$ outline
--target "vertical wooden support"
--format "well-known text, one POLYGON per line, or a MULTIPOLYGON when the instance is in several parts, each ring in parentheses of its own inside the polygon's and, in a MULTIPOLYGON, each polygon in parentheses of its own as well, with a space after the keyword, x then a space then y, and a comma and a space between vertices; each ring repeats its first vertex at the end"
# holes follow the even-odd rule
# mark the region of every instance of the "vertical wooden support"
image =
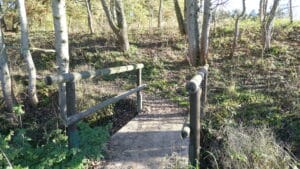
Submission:
MULTIPOLYGON (((73 81, 66 83, 67 108, 67 115, 70 116, 76 114, 76 101, 75 86, 75 82, 73 81)), ((69 148, 79 147, 79 135, 77 129, 76 123, 72 124, 67 127, 67 131, 68 141, 69 148)))
POLYGON ((200 114, 202 118, 206 116, 205 115, 204 111, 207 99, 207 73, 206 71, 203 79, 201 83, 201 89, 202 89, 200 102, 201 102, 200 114))
POLYGON ((191 128, 190 132, 190 136, 189 155, 189 161, 191 165, 195 167, 199 164, 200 156, 200 106, 201 108, 200 103, 201 89, 198 89, 196 92, 190 93, 190 117, 190 128, 191 128))
MULTIPOLYGON (((142 96, 141 91, 138 91, 137 94, 137 113, 140 113, 142 110, 142 96)), ((137 86, 140 86, 142 82, 142 69, 138 69, 137 72, 137 86)))

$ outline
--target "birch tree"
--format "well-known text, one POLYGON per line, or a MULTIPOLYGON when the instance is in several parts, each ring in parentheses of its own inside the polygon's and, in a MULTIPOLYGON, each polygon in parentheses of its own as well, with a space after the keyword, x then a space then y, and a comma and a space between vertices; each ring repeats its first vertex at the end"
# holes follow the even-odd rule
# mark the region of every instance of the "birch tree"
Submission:
POLYGON ((87 11, 88 19, 88 24, 90 32, 90 34, 93 34, 94 33, 93 24, 93 18, 91 8, 91 1, 89 0, 85 0, 86 7, 87 11))
POLYGON ((273 28, 273 23, 277 9, 279 5, 280 0, 274 0, 271 10, 267 13, 268 0, 260 0, 260 12, 261 26, 261 30, 262 54, 263 56, 264 51, 270 49, 271 45, 272 32, 273 28))
POLYGON ((186 33, 185 27, 184 20, 181 10, 178 0, 174 0, 174 6, 177 19, 178 23, 179 30, 182 35, 185 35, 186 33))
POLYGON ((12 88, 12 83, 9 69, 7 56, 5 43, 4 38, 4 34, 3 34, 1 22, 0 23, 0 43, 1 47, 0 54, 0 75, 2 91, 5 103, 5 106, 8 111, 12 112, 13 105, 15 104, 14 95, 12 88))
POLYGON ((163 15, 163 0, 158 1, 161 3, 159 3, 158 18, 158 28, 161 28, 162 27, 163 15))
POLYGON ((199 13, 199 1, 197 0, 186 0, 186 15, 188 42, 189 47, 188 54, 188 59, 190 63, 190 64, 195 66, 199 65, 200 50, 199 37, 200 33, 199 32, 199 26, 198 28, 199 22, 198 24, 199 19, 198 19, 200 14, 199 13))
POLYGON ((128 51, 130 47, 128 38, 127 25, 124 9, 123 2, 122 0, 115 0, 114 2, 115 4, 116 20, 113 19, 112 14, 111 16, 112 11, 110 11, 108 6, 106 2, 106 0, 101 0, 102 5, 108 20, 110 26, 113 31, 116 35, 118 39, 121 44, 121 47, 123 51, 128 51))
POLYGON ((247 0, 242 0, 243 6, 242 12, 239 15, 238 13, 235 21, 235 26, 234 37, 232 46, 231 55, 229 56, 233 57, 234 54, 237 46, 237 39, 239 35, 240 31, 239 33, 239 23, 240 19, 244 16, 246 9, 245 1, 247 0))
POLYGON ((289 15, 290 23, 293 23, 293 11, 292 0, 289 0, 289 15))
POLYGON ((208 51, 209 47, 209 36, 210 24, 212 12, 212 4, 211 0, 204 0, 204 9, 202 26, 201 35, 200 53, 200 65, 202 66, 206 64, 207 64, 208 51))
POLYGON ((26 62, 27 70, 29 78, 29 82, 28 91, 29 99, 32 106, 36 106, 38 102, 37 92, 36 85, 36 70, 29 48, 29 44, 28 27, 26 10, 25 5, 25 1, 23 0, 17 0, 19 12, 21 27, 21 55, 25 62, 26 62))
MULTIPOLYGON (((58 74, 62 74, 70 72, 69 71, 69 49, 68 38, 68 34, 67 30, 68 30, 67 24, 66 13, 66 0, 52 0, 52 9, 54 25, 55 33, 55 44, 56 56, 56 60, 58 67, 58 74)), ((66 87, 65 83, 61 83, 63 84, 59 84, 59 107, 63 118, 66 123, 67 117, 66 94, 66 87)))

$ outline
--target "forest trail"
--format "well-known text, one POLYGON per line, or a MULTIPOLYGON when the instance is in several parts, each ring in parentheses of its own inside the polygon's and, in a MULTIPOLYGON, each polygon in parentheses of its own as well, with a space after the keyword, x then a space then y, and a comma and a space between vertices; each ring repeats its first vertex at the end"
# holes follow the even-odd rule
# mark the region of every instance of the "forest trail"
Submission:
POLYGON ((171 168, 183 166, 187 166, 188 160, 188 139, 183 140, 181 137, 181 129, 185 118, 186 110, 175 104, 165 99, 159 98, 155 96, 144 95, 144 107, 142 112, 129 122, 125 126, 112 136, 109 143, 107 152, 108 158, 104 169, 152 169, 171 168))

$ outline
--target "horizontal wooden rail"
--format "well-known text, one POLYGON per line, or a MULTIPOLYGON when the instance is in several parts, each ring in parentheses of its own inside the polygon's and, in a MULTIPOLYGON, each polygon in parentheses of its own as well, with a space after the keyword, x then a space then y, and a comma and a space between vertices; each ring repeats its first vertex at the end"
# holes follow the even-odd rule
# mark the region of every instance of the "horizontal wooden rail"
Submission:
POLYGON ((94 113, 100 109, 108 105, 116 102, 124 98, 125 98, 130 95, 139 91, 140 91, 146 87, 146 83, 135 88, 123 93, 119 95, 106 100, 84 111, 77 114, 73 115, 69 117, 68 118, 67 125, 69 125, 73 124, 90 115, 94 113))
POLYGON ((119 73, 126 72, 134 70, 142 69, 145 66, 142 64, 135 64, 137 65, 132 65, 116 67, 101 69, 93 71, 85 71, 79 72, 67 73, 59 75, 50 75, 46 76, 45 81, 46 84, 49 85, 55 84, 64 83, 72 81, 78 81, 82 79, 86 79, 95 77, 99 76, 116 74, 119 73))
POLYGON ((205 77, 205 76, 207 73, 209 66, 207 63, 205 66, 201 67, 197 74, 188 82, 186 87, 189 92, 190 93, 194 93, 198 91, 202 82, 205 77))

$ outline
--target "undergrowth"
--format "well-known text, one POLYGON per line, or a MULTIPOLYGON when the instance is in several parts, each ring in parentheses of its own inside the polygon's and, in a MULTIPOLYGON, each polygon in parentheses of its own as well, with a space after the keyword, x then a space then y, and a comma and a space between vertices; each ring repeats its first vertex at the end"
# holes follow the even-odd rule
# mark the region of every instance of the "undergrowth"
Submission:
POLYGON ((91 159, 93 162, 101 160, 104 156, 104 151, 107 140, 108 142, 109 134, 108 130, 111 126, 97 127, 91 128, 88 124, 84 123, 79 123, 78 127, 79 127, 80 144, 79 148, 75 148, 69 149, 67 145, 67 139, 66 135, 63 130, 58 129, 53 131, 49 134, 45 136, 47 141, 45 144, 37 146, 36 147, 31 145, 32 138, 28 137, 26 133, 26 129, 19 129, 11 132, 5 136, 0 134, 0 168, 12 168, 17 169, 34 168, 38 169, 49 168, 71 168, 69 169, 79 168, 77 169, 85 168, 91 164, 91 159))

